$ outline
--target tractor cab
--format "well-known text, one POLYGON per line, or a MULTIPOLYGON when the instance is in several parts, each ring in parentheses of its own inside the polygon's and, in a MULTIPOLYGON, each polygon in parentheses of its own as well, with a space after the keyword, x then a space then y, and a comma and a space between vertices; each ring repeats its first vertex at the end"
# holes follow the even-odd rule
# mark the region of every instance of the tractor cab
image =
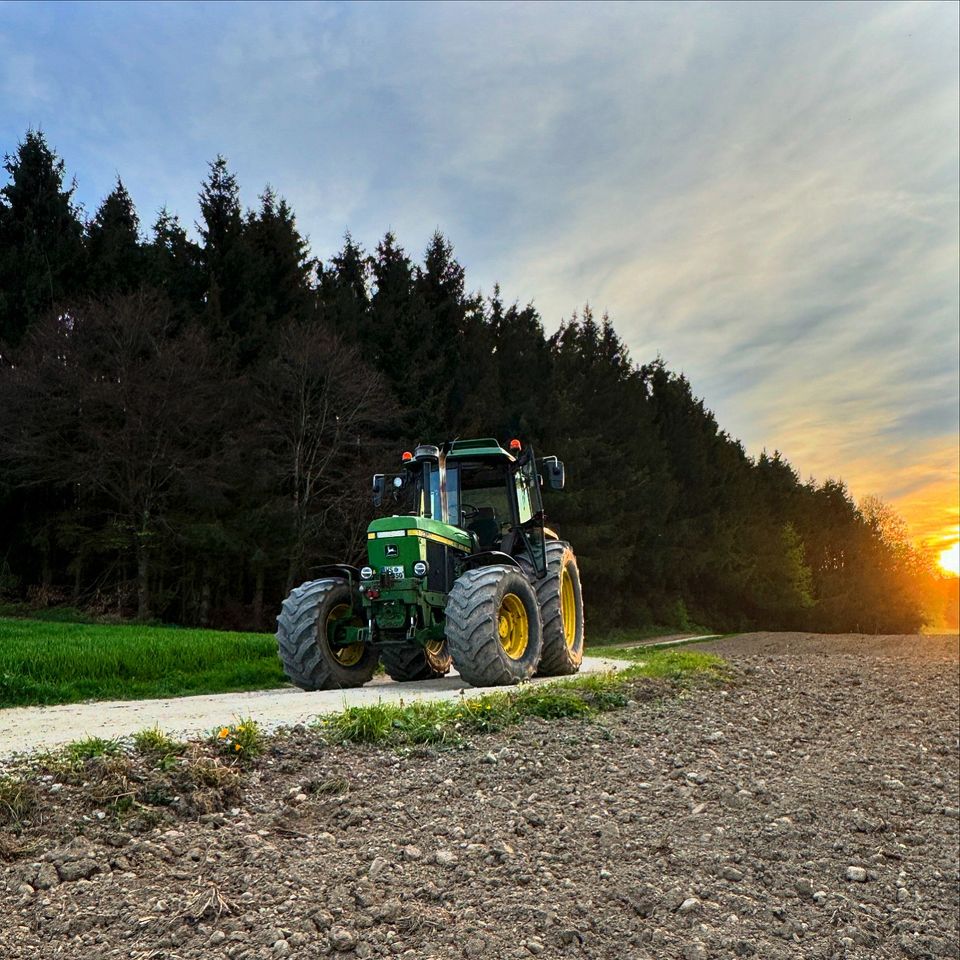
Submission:
MULTIPOLYGON (((546 569, 544 519, 541 495, 541 477, 532 448, 525 448, 515 439, 506 450, 495 439, 456 440, 442 447, 423 445, 403 454, 401 472, 392 476, 378 475, 373 478, 374 499, 378 506, 391 499, 404 514, 385 519, 401 520, 404 515, 432 521, 453 529, 448 532, 456 542, 459 534, 469 537, 469 548, 458 565, 468 567, 484 562, 516 562, 517 556, 527 557, 539 577, 546 569)), ((552 489, 563 489, 563 465, 553 456, 541 462, 544 476, 552 489)), ((383 521, 374 521, 379 534, 383 521)))

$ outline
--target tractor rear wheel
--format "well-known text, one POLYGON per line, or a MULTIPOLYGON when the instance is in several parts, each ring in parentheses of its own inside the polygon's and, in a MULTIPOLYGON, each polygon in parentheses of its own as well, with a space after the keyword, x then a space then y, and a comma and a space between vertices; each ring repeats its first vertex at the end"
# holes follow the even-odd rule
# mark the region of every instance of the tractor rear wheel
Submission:
POLYGON ((542 633, 539 607, 534 589, 522 571, 514 566, 494 565, 464 572, 455 582, 447 600, 445 632, 454 664, 463 679, 475 686, 496 686, 514 684, 533 675, 539 662, 542 648, 542 633))
POLYGON ((386 672, 395 681, 405 682, 437 679, 447 674, 450 670, 452 661, 445 637, 421 647, 415 643, 399 644, 385 644, 380 649, 380 658, 386 672))
POLYGON ((570 545, 563 541, 546 541, 547 573, 542 579, 532 579, 539 603, 543 627, 543 650, 538 672, 542 676, 558 676, 574 674, 579 671, 582 662, 584 646, 584 611, 581 585, 576 557, 570 545))
POLYGON ((377 664, 377 653, 370 645, 361 643, 342 645, 335 643, 338 627, 363 625, 362 619, 355 617, 349 584, 344 580, 330 578, 306 582, 293 590, 283 603, 281 612, 277 618, 277 637, 279 654, 285 673, 294 684, 304 690, 336 689, 361 686, 371 679, 377 664))

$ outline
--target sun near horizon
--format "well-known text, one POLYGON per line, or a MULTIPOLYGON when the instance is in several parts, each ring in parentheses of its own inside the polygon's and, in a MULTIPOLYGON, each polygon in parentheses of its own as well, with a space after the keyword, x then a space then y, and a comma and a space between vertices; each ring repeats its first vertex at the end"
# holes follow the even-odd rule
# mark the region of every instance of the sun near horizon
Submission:
POLYGON ((941 571, 955 576, 960 576, 960 541, 955 541, 954 543, 944 548, 939 552, 938 559, 938 565, 941 571))

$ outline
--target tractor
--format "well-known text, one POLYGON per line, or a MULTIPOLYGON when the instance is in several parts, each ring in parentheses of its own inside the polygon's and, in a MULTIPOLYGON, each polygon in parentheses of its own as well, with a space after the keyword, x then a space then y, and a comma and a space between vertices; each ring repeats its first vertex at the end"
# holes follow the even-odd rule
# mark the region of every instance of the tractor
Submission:
POLYGON ((513 685, 534 675, 553 676, 575 674, 581 666, 584 641, 583 599, 577 562, 571 546, 545 525, 540 486, 563 490, 565 467, 555 456, 537 460, 532 448, 512 439, 505 450, 496 439, 457 440, 440 445, 424 444, 402 454, 399 472, 373 476, 373 503, 386 515, 372 521, 367 530, 367 561, 362 567, 338 563, 316 569, 316 577, 291 591, 276 621, 279 653, 287 677, 303 690, 352 688, 370 681, 380 661, 388 675, 395 681, 418 681, 442 677, 454 666, 464 681, 475 686, 513 685))

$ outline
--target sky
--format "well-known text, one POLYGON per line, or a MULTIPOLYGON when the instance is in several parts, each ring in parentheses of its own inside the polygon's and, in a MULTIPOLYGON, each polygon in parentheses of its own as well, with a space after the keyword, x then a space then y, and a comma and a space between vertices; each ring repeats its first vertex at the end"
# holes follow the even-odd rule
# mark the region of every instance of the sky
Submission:
POLYGON ((267 182, 289 200, 316 256, 330 258, 348 230, 369 249, 391 228, 410 253, 420 253, 438 226, 452 240, 471 287, 537 305, 548 332, 585 303, 609 315, 638 363, 660 355, 688 377, 722 424, 753 455, 778 448, 805 479, 843 478, 855 498, 877 493, 903 513, 915 538, 942 550, 960 539, 960 50, 960 3, 764 3, 152 4, 0 4, 0 149, 11 152, 28 127, 41 128, 77 179, 77 197, 90 215, 121 175, 148 226, 164 204, 190 225, 198 218, 197 193, 211 158, 225 154, 251 207, 267 182))

